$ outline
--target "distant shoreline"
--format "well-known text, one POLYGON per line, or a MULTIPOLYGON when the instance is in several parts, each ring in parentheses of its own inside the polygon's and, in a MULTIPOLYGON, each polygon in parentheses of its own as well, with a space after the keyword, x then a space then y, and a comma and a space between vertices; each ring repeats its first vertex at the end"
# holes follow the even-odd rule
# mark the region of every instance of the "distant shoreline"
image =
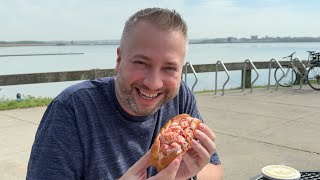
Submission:
POLYGON ((320 41, 259 41, 261 42, 256 41, 252 42, 254 41, 250 41, 246 42, 189 42, 189 44, 236 44, 251 43, 253 44, 258 43, 319 43, 320 41))
MULTIPOLYGON (((283 37, 271 37, 267 36, 260 38, 256 35, 249 38, 238 38, 234 37, 218 38, 209 38, 193 39, 189 39, 189 44, 218 44, 251 43, 301 43, 320 42, 320 37, 289 37, 291 36, 283 37)), ((39 41, 33 40, 11 41, 0 41, 0 47, 8 47, 31 46, 76 46, 99 45, 119 45, 120 41, 119 39, 110 39, 108 40, 75 40, 67 41, 63 40, 51 41, 39 41)))
MULTIPOLYGON (((19 43, 0 43, 0 48, 3 47, 16 47, 35 46, 86 46, 105 45, 120 45, 117 43, 113 43, 95 44, 88 44, 90 43, 82 44, 72 44, 56 43, 58 44, 50 43, 25 43, 27 44, 19 43)), ((189 41, 189 44, 234 44, 253 43, 251 44, 258 43, 316 43, 320 42, 320 41, 246 41, 228 42, 220 42, 200 41, 191 41, 193 40, 189 41)))
POLYGON ((57 46, 54 44, 0 44, 0 47, 12 47, 27 46, 57 46))
POLYGON ((78 44, 74 45, 68 44, 0 44, 0 48, 3 47, 18 47, 33 46, 87 46, 102 45, 119 45, 117 44, 78 44))

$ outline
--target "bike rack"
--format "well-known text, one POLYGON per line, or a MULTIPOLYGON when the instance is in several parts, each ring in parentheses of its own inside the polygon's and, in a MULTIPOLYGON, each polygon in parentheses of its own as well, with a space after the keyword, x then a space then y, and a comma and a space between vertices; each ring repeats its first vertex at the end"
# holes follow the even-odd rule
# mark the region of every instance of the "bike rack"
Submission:
POLYGON ((191 63, 190 62, 186 62, 185 67, 185 82, 187 85, 187 76, 188 64, 190 66, 195 78, 195 82, 192 87, 192 93, 194 89, 194 88, 198 81, 198 78, 196 73, 191 63))
POLYGON ((281 65, 277 60, 273 58, 273 59, 270 60, 269 65, 269 71, 268 84, 268 88, 267 88, 269 91, 270 87, 270 83, 271 69, 271 65, 273 61, 277 63, 278 67, 280 67, 280 68, 283 73, 283 76, 277 81, 276 79, 276 92, 278 89, 279 82, 285 75, 285 73, 281 65))
POLYGON ((242 85, 243 87, 242 92, 246 91, 245 90, 245 86, 246 70, 246 63, 249 62, 253 68, 257 75, 257 76, 251 84, 251 94, 253 91, 253 85, 258 78, 259 78, 259 74, 258 71, 252 61, 248 59, 247 58, 244 62, 243 75, 243 80, 242 78, 243 85, 242 85))
MULTIPOLYGON (((292 61, 292 65, 294 66, 294 62, 296 61, 300 62, 303 68, 304 68, 304 72, 305 72, 303 76, 300 80, 300 89, 299 87, 300 91, 302 88, 303 80, 305 80, 307 76, 307 70, 304 64, 300 59, 296 58, 295 57, 292 61)), ((297 69, 299 68, 296 68, 297 72, 301 75, 302 73, 297 69)))
POLYGON ((217 61, 216 64, 215 80, 215 96, 217 93, 217 84, 218 70, 219 64, 221 64, 228 77, 226 81, 223 85, 222 90, 222 95, 224 95, 224 90, 225 86, 229 80, 230 78, 230 77, 229 73, 227 69, 222 61, 217 61))

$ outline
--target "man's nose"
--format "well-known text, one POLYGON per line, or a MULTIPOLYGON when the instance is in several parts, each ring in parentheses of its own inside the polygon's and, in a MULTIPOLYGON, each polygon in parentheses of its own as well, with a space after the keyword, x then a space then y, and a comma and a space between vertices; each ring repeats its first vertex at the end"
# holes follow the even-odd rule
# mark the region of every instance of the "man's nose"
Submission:
POLYGON ((162 78, 160 72, 153 70, 151 71, 148 72, 150 73, 147 73, 145 78, 143 82, 143 84, 147 87, 148 87, 149 90, 157 90, 163 87, 163 83, 162 78))

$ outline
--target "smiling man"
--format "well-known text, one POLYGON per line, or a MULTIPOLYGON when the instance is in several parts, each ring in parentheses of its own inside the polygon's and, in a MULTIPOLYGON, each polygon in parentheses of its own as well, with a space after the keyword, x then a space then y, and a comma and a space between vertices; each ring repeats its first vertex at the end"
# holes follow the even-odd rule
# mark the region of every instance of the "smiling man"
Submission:
POLYGON ((197 175, 198 179, 222 179, 222 170, 218 156, 215 152, 215 135, 205 124, 201 123, 194 136, 199 140, 193 142, 190 149, 180 157, 175 160, 159 173, 150 166, 150 148, 161 128, 166 122, 176 115, 184 113, 201 119, 194 96, 186 85, 181 80, 181 75, 188 42, 186 23, 176 11, 158 8, 148 8, 139 11, 129 18, 125 25, 121 39, 120 45, 117 50, 116 77, 87 81, 70 87, 63 91, 48 107, 42 119, 37 132, 29 161, 27 179, 144 179, 148 178, 165 179, 188 179, 197 175))
POLYGON ((119 48, 117 50, 117 56, 118 54, 116 70, 117 74, 116 85, 116 92, 117 98, 124 109, 132 115, 150 115, 157 111, 163 104, 168 102, 176 96, 180 86, 182 66, 183 66, 187 40, 183 34, 179 31, 169 30, 159 30, 160 27, 158 27, 150 22, 141 20, 133 27, 127 27, 129 32, 125 31, 119 48))

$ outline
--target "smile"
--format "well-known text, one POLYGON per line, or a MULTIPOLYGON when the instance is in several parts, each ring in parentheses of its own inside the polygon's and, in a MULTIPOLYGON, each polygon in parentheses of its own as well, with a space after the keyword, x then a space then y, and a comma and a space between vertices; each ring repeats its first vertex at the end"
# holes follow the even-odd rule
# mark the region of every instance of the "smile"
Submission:
POLYGON ((139 89, 137 89, 141 97, 145 98, 146 99, 153 99, 159 96, 161 93, 150 93, 143 91, 139 89))

